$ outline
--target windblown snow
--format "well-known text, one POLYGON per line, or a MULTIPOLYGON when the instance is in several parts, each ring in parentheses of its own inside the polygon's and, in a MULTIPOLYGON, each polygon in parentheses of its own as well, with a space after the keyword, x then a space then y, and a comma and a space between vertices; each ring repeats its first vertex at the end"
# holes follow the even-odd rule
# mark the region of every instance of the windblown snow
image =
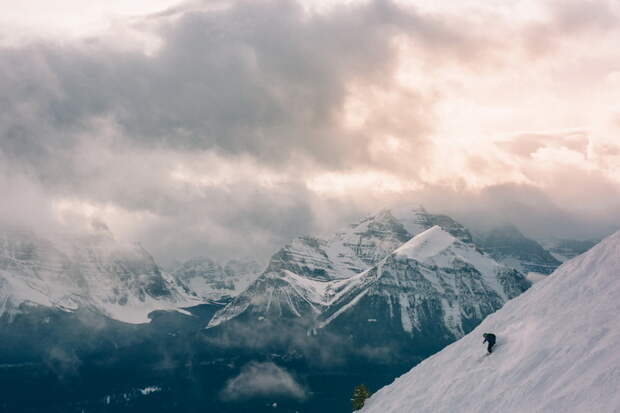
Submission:
POLYGON ((442 229, 438 226, 435 226, 415 237, 400 247, 395 252, 396 254, 420 261, 424 261, 432 257, 436 256, 441 252, 453 244, 456 240, 452 235, 442 229))
POLYGON ((469 334, 420 364, 407 373, 379 391, 367 401, 362 413, 399 413, 406 412, 427 413, 548 412, 579 413, 589 412, 608 413, 620 411, 620 288, 620 231, 600 243, 588 252, 565 263, 552 274, 487 318, 469 334), (486 332, 496 333, 498 344, 493 354, 486 357, 481 335, 486 332))

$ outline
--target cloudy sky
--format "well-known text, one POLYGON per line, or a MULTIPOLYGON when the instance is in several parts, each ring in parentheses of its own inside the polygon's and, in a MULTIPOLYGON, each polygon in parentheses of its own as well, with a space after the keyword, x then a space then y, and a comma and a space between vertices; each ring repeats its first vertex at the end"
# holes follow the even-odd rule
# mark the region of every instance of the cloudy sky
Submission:
POLYGON ((292 237, 305 233, 326 233, 367 212, 395 203, 424 203, 430 210, 449 213, 470 223, 512 220, 531 236, 595 237, 620 227, 620 3, 613 0, 470 0, 455 2, 379 0, 230 0, 193 1, 161 0, 57 0, 53 2, 0 0, 0 171, 0 220, 50 230, 82 228, 94 219, 103 220, 118 237, 141 242, 162 261, 201 255, 225 258, 243 254, 263 258, 292 237))

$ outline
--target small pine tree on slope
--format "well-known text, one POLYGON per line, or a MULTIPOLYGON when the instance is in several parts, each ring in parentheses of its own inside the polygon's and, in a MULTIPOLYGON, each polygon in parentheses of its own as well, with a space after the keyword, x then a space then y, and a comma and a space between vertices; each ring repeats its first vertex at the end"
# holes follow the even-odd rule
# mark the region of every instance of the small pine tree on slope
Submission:
POLYGON ((364 405, 365 401, 370 395, 370 394, 367 388, 364 384, 359 384, 361 385, 356 386, 354 390, 352 400, 351 398, 353 411, 360 410, 364 405))

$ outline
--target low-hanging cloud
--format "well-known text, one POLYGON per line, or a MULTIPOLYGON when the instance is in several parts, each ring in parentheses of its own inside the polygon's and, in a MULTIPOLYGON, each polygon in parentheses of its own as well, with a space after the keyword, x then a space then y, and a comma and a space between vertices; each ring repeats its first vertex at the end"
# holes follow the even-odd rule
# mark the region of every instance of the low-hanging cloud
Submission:
POLYGON ((239 374, 227 382, 220 395, 223 400, 228 401, 233 401, 261 397, 259 398, 269 397, 280 398, 284 397, 302 400, 308 397, 308 391, 296 381, 294 377, 284 369, 271 362, 251 362, 244 366, 239 374))
POLYGON ((376 168, 393 162, 373 149, 384 133, 407 133, 410 142, 409 161, 422 158, 426 148, 432 98, 410 92, 405 93, 409 111, 405 117, 394 109, 399 100, 365 117, 366 128, 351 130, 342 123, 343 110, 352 84, 401 94, 390 79, 398 56, 391 40, 397 33, 418 36, 427 44, 457 50, 450 45, 460 36, 440 20, 422 18, 413 10, 404 10, 389 2, 375 1, 353 7, 339 7, 329 14, 309 16, 296 1, 232 1, 225 8, 203 9, 196 4, 144 19, 145 27, 161 40, 161 47, 151 56, 139 50, 115 48, 97 38, 69 43, 37 42, 0 50, 0 173, 8 177, 0 189, 16 203, 28 204, 21 214, 19 206, 4 217, 10 222, 16 214, 24 221, 59 215, 67 216, 67 209, 102 215, 113 230, 146 242, 164 260, 197 254, 222 255, 230 254, 263 255, 292 236, 321 229, 333 219, 326 215, 343 208, 347 201, 325 201, 307 188, 305 175, 322 170, 347 170, 361 164, 376 168), (15 192, 19 180, 27 190, 38 189, 31 202, 15 192), (256 247, 232 251, 245 240, 256 247), (221 169, 229 174, 207 183, 221 169))

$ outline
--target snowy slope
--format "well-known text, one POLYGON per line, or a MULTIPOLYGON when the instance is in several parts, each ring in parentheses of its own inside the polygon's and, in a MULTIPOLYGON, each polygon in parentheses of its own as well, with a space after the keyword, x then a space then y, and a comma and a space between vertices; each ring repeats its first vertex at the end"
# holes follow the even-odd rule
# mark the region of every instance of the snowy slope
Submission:
POLYGON ((25 231, 12 230, 0 233, 0 317, 4 314, 10 315, 25 310, 29 304, 56 308, 66 311, 73 311, 79 308, 88 308, 114 319, 130 323, 149 322, 148 313, 157 310, 173 310, 197 304, 198 300, 183 292, 172 277, 162 271, 149 254, 139 245, 118 243, 107 230, 99 230, 87 235, 76 237, 66 236, 52 242, 25 231))
POLYGON ((367 401, 363 413, 430 412, 434 413, 451 412, 483 413, 492 412, 552 412, 575 413, 593 412, 608 413, 620 411, 620 301, 620 231, 606 239, 586 253, 567 262, 552 274, 487 318, 471 333, 420 364, 407 373, 379 391, 367 401), (485 332, 494 332, 498 337, 498 346, 493 355, 486 357, 481 335, 485 332))

